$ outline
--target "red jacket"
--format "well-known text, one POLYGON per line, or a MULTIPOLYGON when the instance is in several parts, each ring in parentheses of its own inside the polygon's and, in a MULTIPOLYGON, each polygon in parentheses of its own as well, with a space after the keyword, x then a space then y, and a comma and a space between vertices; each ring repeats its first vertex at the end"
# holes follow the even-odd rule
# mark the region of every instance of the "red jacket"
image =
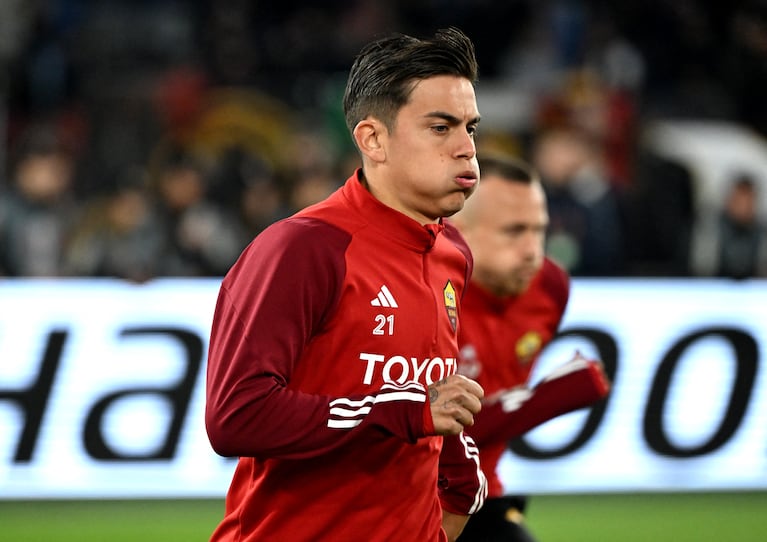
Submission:
MULTIPOLYGON (((461 347, 460 372, 478 381, 484 389, 486 398, 491 398, 497 392, 527 384, 532 369, 544 346, 548 344, 556 334, 569 298, 569 277, 565 271, 547 258, 543 266, 524 293, 517 296, 498 298, 472 282, 468 287, 463 300, 462 324, 459 340, 461 347)), ((500 458, 507 446, 504 430, 509 424, 508 415, 501 408, 485 408, 475 417, 476 425, 466 429, 474 437, 480 450, 481 463, 489 482, 489 497, 502 496, 503 489, 495 472, 500 458)))
POLYGON ((425 386, 455 372, 458 355, 459 301, 471 270, 471 258, 462 237, 448 224, 425 227, 373 198, 354 175, 330 198, 266 229, 246 249, 222 282, 211 333, 207 379, 206 425, 213 448, 222 455, 240 457, 227 497, 225 517, 211 539, 246 541, 392 541, 434 542, 446 539, 441 527, 442 507, 456 513, 471 514, 480 507, 486 490, 475 447, 464 437, 435 437, 425 386))

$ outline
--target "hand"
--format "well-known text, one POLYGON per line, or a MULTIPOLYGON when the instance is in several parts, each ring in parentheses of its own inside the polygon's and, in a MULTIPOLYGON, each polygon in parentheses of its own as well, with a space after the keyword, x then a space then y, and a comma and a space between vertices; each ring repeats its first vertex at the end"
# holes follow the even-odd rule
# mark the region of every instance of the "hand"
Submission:
POLYGON ((428 386, 430 405, 436 435, 453 435, 458 434, 466 427, 474 424, 474 415, 481 410, 481 400, 484 395, 484 391, 478 383, 461 375, 455 374, 428 386))

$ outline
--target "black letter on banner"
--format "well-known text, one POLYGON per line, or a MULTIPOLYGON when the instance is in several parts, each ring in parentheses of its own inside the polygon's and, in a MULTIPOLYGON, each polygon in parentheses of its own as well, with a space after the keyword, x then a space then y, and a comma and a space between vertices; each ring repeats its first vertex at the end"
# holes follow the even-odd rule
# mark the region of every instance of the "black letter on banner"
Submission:
POLYGON ((171 459, 175 453, 183 423, 196 379, 202 362, 203 344, 199 336, 195 333, 176 328, 155 328, 149 327, 123 330, 121 336, 167 335, 178 341, 184 346, 186 353, 186 372, 177 385, 169 388, 151 387, 128 389, 112 393, 98 401, 88 415, 84 429, 83 439, 86 450, 94 459, 122 461, 146 461, 162 459, 171 459), (168 397, 172 405, 173 415, 163 444, 159 449, 143 454, 126 455, 117 452, 109 446, 104 437, 102 425, 104 414, 111 405, 123 397, 152 394, 168 397))
POLYGON ((746 331, 730 328, 709 328, 689 335, 676 344, 662 360, 653 381, 643 423, 644 436, 650 447, 660 454, 678 458, 686 458, 704 455, 717 449, 727 442, 737 429, 741 422, 752 393, 757 369, 758 351, 758 344, 746 331), (702 338, 716 336, 724 338, 734 349, 736 357, 735 379, 731 389, 726 413, 718 428, 708 441, 700 445, 685 448, 675 445, 668 439, 663 423, 663 414, 672 375, 684 351, 692 344, 702 338))
POLYGON ((0 400, 7 400, 17 402, 25 414, 24 426, 19 438, 13 462, 20 463, 30 462, 34 451, 55 375, 59 364, 64 344, 67 338, 67 332, 58 330, 50 332, 47 342, 37 379, 31 386, 22 390, 0 390, 0 400))
MULTIPOLYGON (((579 449, 594 435, 604 415, 609 397, 593 405, 581 430, 571 442, 563 444, 559 449, 541 450, 531 445, 523 436, 509 442, 509 449, 517 455, 530 459, 550 459, 565 456, 579 449)), ((603 365, 610 382, 614 382, 617 371, 618 359, 618 347, 612 336, 600 330, 588 328, 574 328, 558 333, 554 340, 572 336, 585 338, 593 344, 603 365)))

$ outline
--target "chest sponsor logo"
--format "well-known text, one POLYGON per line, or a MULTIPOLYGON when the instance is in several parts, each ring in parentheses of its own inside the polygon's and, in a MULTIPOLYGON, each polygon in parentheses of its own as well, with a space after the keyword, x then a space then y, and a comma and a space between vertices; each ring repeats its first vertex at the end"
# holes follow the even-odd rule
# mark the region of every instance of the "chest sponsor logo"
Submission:
POLYGON ((384 382, 395 382, 400 384, 410 381, 417 381, 429 385, 455 373, 457 368, 456 358, 443 358, 439 357, 427 358, 410 357, 399 355, 388 357, 382 354, 361 352, 358 358, 367 363, 362 383, 369 385, 381 378, 384 382))

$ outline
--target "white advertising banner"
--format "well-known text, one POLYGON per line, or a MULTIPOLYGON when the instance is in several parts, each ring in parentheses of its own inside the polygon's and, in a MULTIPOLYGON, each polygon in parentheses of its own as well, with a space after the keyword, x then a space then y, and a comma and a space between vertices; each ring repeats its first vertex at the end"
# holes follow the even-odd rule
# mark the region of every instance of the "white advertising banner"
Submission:
MULTIPOLYGON (((219 280, 162 279, 138 286, 116 280, 0 280, 0 499, 53 498, 223 497, 229 483, 235 461, 217 456, 209 446, 203 424, 205 367, 208 336, 219 280)), ((534 378, 570 358, 574 350, 602 359, 613 380, 612 394, 603 404, 554 419, 512 442, 499 470, 508 491, 526 493, 767 489, 767 376, 763 370, 767 331, 767 281, 659 280, 578 280, 573 281, 572 296, 560 334, 545 352, 534 378)))

